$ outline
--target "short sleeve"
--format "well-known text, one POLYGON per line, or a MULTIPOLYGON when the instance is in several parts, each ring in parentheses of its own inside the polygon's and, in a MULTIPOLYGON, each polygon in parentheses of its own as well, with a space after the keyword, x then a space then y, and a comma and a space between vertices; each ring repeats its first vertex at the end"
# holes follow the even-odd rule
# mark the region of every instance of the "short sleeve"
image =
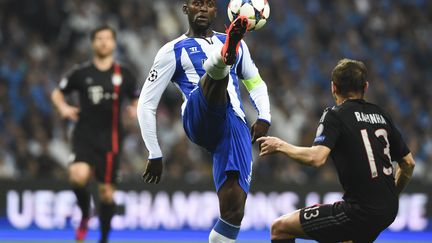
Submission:
POLYGON ((398 129, 394 126, 392 122, 390 122, 391 132, 389 137, 390 149, 390 153, 392 160, 398 161, 410 153, 410 151, 398 129))
POLYGON ((328 147, 329 149, 333 149, 335 145, 340 134, 340 121, 337 117, 334 111, 329 108, 327 108, 323 113, 322 117, 321 117, 319 125, 317 129, 316 136, 313 143, 314 146, 318 145, 322 145, 328 147))
POLYGON ((73 91, 78 89, 79 81, 79 73, 78 68, 76 65, 75 67, 68 71, 61 80, 58 86, 59 90, 64 93, 67 94, 72 92, 73 91))

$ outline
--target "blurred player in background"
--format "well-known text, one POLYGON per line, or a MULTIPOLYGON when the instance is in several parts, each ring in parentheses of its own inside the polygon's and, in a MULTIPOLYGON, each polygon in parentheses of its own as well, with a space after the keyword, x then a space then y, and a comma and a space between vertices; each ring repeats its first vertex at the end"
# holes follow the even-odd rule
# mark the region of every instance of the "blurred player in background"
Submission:
POLYGON ((245 202, 250 185, 252 170, 252 143, 258 138, 267 134, 270 124, 270 107, 266 84, 261 78, 257 68, 252 60, 247 46, 242 39, 247 30, 247 19, 243 17, 236 19, 229 28, 226 35, 213 31, 211 26, 216 14, 216 0, 187 0, 183 6, 183 12, 188 16, 189 28, 187 33, 163 46, 159 51, 141 93, 138 105, 138 117, 143 138, 149 151, 149 158, 146 170, 143 176, 147 183, 159 183, 163 167, 161 150, 158 143, 156 132, 156 110, 162 94, 171 80, 178 86, 185 100, 182 106, 182 114, 184 129, 191 140, 211 152, 213 159, 213 174, 220 207, 220 218, 209 235, 209 242, 216 243, 235 242, 244 213, 245 202), (258 118, 249 131, 242 105, 239 88, 240 79, 244 83, 258 111, 258 118))
POLYGON ((383 230, 387 228, 394 220, 398 211, 398 197, 409 181, 412 175, 415 163, 413 157, 392 120, 381 108, 376 105, 366 102, 363 98, 368 87, 366 66, 361 62, 347 59, 342 59, 332 71, 332 92, 336 103, 335 107, 326 109, 322 115, 315 139, 312 147, 300 147, 294 146, 274 137, 264 137, 257 140, 262 143, 260 156, 280 152, 293 159, 303 164, 318 167, 324 164, 330 154, 336 167, 340 181, 345 191, 343 201, 330 204, 307 207, 281 217, 274 222, 271 228, 271 234, 272 242, 285 243, 294 242, 296 238, 309 238, 322 242, 335 242, 351 240, 355 242, 373 242, 383 230), (392 161, 397 161, 399 165, 394 178, 392 161))
POLYGON ((52 92, 52 101, 62 117, 77 122, 74 130, 72 143, 74 155, 69 170, 70 181, 77 198, 78 205, 82 213, 82 218, 76 233, 76 239, 80 241, 84 240, 88 229, 87 225, 90 217, 90 195, 88 184, 93 172, 98 182, 99 200, 99 217, 101 228, 101 243, 107 242, 111 220, 115 211, 115 205, 113 200, 114 186, 116 182, 119 165, 119 155, 121 150, 122 128, 120 116, 121 112, 121 105, 125 98, 131 99, 131 104, 128 110, 133 117, 136 112, 137 94, 136 89, 136 80, 129 70, 114 61, 113 53, 116 46, 116 35, 115 30, 108 26, 102 26, 92 31, 91 37, 93 56, 92 61, 77 65, 61 80, 58 88, 52 92), (65 100, 64 95, 75 91, 79 93, 80 108, 69 105, 65 100))

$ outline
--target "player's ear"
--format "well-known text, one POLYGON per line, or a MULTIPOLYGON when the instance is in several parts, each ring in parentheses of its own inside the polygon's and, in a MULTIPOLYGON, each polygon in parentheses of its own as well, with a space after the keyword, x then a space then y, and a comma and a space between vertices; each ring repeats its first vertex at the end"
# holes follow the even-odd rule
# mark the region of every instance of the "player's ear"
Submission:
POLYGON ((331 85, 331 90, 333 95, 336 95, 337 91, 337 88, 334 82, 332 80, 331 85))
POLYGON ((364 87, 364 93, 366 93, 369 87, 369 83, 367 80, 364 87))
POLYGON ((188 15, 189 11, 188 12, 188 7, 186 3, 184 3, 182 7, 182 10, 184 14, 188 15))

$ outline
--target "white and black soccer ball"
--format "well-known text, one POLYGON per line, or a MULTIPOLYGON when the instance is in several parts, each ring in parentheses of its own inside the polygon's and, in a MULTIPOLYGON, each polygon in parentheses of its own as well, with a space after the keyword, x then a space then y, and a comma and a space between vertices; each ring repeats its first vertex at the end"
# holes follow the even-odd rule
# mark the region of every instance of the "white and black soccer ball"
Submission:
POLYGON ((231 22, 236 19, 239 15, 247 17, 249 22, 249 30, 257 30, 263 27, 266 23, 270 15, 270 8, 268 0, 231 0, 228 6, 228 16, 231 22))

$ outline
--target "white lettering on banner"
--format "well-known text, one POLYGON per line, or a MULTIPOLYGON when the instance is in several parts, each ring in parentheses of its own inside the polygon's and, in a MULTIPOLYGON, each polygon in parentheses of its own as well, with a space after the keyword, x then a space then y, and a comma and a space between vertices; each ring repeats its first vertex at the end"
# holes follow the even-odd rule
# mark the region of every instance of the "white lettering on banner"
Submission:
POLYGON ((399 231, 403 230, 407 228, 413 231, 421 231, 427 228, 428 223, 428 219, 426 217, 426 206, 428 202, 428 198, 426 194, 422 193, 410 194, 412 195, 402 194, 400 197, 400 199, 398 215, 393 223, 389 228, 394 231, 399 231))
POLYGON ((67 219, 71 216, 71 213, 76 205, 76 198, 73 192, 71 191, 59 191, 55 196, 54 202, 64 202, 62 203, 55 203, 53 206, 54 209, 53 222, 56 228, 65 228, 67 223, 67 219))
MULTIPOLYGON (((120 230, 124 230, 125 228, 128 224, 125 219, 126 219, 125 215, 120 215, 116 214, 112 219, 111 224, 113 228, 120 230)), ((125 197, 125 192, 121 191, 116 191, 114 195, 114 200, 118 206, 125 206, 125 201, 126 195, 125 197)))
POLYGON ((339 192, 329 192, 324 195, 323 203, 326 204, 330 204, 338 201, 342 201, 342 198, 343 194, 339 192))
MULTIPOLYGON (((117 190, 114 195, 114 199, 118 205, 124 208, 124 213, 114 217, 112 221, 112 227, 117 230, 134 229, 180 229, 185 228, 209 230, 219 216, 218 202, 216 193, 208 191, 202 192, 195 191, 188 193, 177 191, 172 194, 162 191, 155 194, 145 191, 140 192, 134 191, 125 191, 117 190)), ((70 226, 77 227, 81 216, 74 195, 71 191, 62 191, 56 192, 48 190, 28 191, 18 192, 11 190, 7 192, 6 205, 6 213, 8 221, 14 227, 20 229, 27 229, 33 224, 42 229, 63 229, 70 226)), ((300 205, 300 201, 306 201, 306 205, 312 205, 319 203, 330 203, 341 200, 342 193, 338 192, 329 192, 321 195, 316 192, 307 193, 304 200, 296 192, 272 192, 268 193, 258 192, 249 194, 246 204, 245 216, 242 223, 242 230, 257 230, 268 229, 274 219, 284 214, 292 212, 305 205, 300 205)), ((400 198, 399 213, 395 221, 389 228, 394 231, 408 230, 415 231, 422 231, 428 227, 428 220, 426 213, 428 202, 428 195, 424 193, 415 193, 411 194, 403 194, 400 198)), ((90 229, 96 229, 99 225, 97 217, 93 216, 89 223, 90 229)))
POLYGON ((305 205, 312 205, 319 204, 320 202, 320 195, 318 193, 314 192, 311 192, 307 194, 305 200, 305 205))
POLYGON ((34 199, 36 203, 34 204, 35 210, 35 222, 38 227, 42 229, 50 229, 54 228, 54 225, 53 220, 54 216, 53 207, 55 202, 54 199, 54 192, 46 190, 41 190, 43 191, 38 191, 34 193, 34 199))
POLYGON ((20 202, 20 195, 15 191, 9 191, 7 194, 7 217, 9 221, 15 228, 22 229, 28 228, 31 224, 33 219, 33 196, 31 191, 23 191, 20 202), (20 205, 22 205, 21 209, 20 211, 20 205))

